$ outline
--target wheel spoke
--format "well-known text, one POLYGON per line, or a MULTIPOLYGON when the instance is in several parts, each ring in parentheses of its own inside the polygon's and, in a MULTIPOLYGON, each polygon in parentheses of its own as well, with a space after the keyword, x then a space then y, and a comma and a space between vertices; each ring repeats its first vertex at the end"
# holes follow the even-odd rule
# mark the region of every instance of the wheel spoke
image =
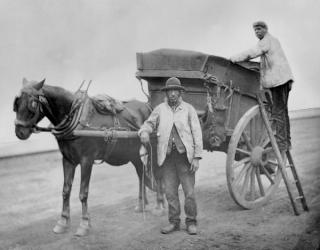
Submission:
POLYGON ((258 183, 261 196, 265 196, 265 193, 263 185, 261 179, 260 173, 260 169, 259 166, 256 170, 256 174, 257 180, 258 183))
POLYGON ((274 181, 269 173, 265 168, 264 166, 261 166, 261 169, 263 172, 267 177, 273 186, 274 182, 274 181))
POLYGON ((249 179, 250 175, 250 170, 252 170, 252 168, 251 168, 247 170, 246 173, 242 188, 241 187, 240 194, 242 197, 245 195, 245 190, 246 192, 247 188, 249 181, 250 177, 249 179))
POLYGON ((240 152, 241 153, 245 154, 249 156, 251 155, 251 153, 243 149, 237 148, 236 147, 236 151, 240 152))
POLYGON ((269 153, 273 151, 273 148, 272 147, 268 147, 264 149, 264 153, 269 153))
POLYGON ((256 132, 255 124, 256 126, 255 121, 255 117, 250 121, 249 125, 250 123, 249 127, 250 125, 250 135, 251 141, 254 145, 255 143, 255 137, 257 130, 256 132))
POLYGON ((251 172, 250 185, 250 198, 251 200, 255 200, 255 172, 253 168, 251 172))
POLYGON ((259 126, 258 135, 260 135, 259 138, 260 139, 256 141, 258 141, 258 145, 260 145, 263 140, 265 139, 266 135, 266 131, 264 127, 264 123, 261 116, 260 115, 258 120, 259 126))
POLYGON ((252 151, 252 149, 253 147, 251 142, 250 139, 245 131, 244 131, 241 136, 242 136, 242 137, 244 140, 250 151, 252 151))
POLYGON ((249 168, 251 164, 249 162, 249 164, 247 163, 243 168, 235 179, 235 185, 238 185, 246 172, 249 168))
POLYGON ((278 163, 274 161, 270 160, 268 160, 268 164, 269 163, 275 166, 278 166, 278 163))
POLYGON ((233 166, 234 170, 235 169, 243 165, 244 164, 248 163, 250 161, 250 157, 245 157, 247 158, 243 158, 243 159, 239 161, 234 163, 233 166))
POLYGON ((263 137, 263 141, 262 139, 260 145, 264 148, 268 145, 270 141, 268 136, 264 138, 263 137))

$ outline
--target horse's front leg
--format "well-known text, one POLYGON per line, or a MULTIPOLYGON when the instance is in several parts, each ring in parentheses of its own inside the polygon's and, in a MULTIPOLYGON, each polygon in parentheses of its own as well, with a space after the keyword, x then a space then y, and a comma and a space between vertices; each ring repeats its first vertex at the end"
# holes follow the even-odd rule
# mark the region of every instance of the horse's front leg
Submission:
POLYGON ((67 159, 63 158, 63 162, 64 180, 62 196, 63 196, 63 204, 61 217, 58 221, 53 230, 56 233, 65 233, 68 229, 70 225, 70 195, 72 187, 75 171, 76 166, 68 161, 67 159))
POLYGON ((136 161, 134 161, 132 162, 135 167, 139 180, 139 189, 138 200, 138 204, 135 208, 135 212, 140 213, 144 210, 146 205, 148 204, 148 200, 147 198, 145 181, 148 181, 144 175, 143 170, 143 165, 140 159, 136 161))
POLYGON ((74 234, 77 236, 84 236, 88 234, 91 226, 90 221, 87 202, 89 189, 89 184, 92 170, 93 160, 87 157, 83 157, 80 162, 81 168, 81 178, 80 191, 79 198, 82 204, 82 216, 81 221, 76 233, 74 234))

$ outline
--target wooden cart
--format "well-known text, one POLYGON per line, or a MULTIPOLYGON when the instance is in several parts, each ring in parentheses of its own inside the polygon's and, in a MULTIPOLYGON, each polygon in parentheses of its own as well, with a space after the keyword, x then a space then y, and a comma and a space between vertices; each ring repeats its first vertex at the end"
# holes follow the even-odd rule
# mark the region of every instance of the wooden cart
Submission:
MULTIPOLYGON (((236 203, 246 209, 259 207, 266 203, 276 191, 283 175, 295 213, 298 214, 294 199, 286 176, 287 156, 281 155, 273 134, 269 117, 270 99, 267 92, 261 90, 259 82, 259 67, 257 63, 234 64, 224 58, 191 51, 167 49, 161 49, 145 53, 137 53, 137 77, 140 81, 143 89, 142 79, 147 81, 149 100, 153 108, 163 102, 164 94, 161 89, 169 77, 178 77, 187 91, 183 94, 183 99, 195 107, 202 125, 204 150, 213 151, 222 151, 227 153, 226 168, 226 175, 229 192, 236 203)), ((297 175, 296 181, 303 207, 308 210, 297 175)), ((290 154, 288 151, 289 165, 296 174, 290 154)))

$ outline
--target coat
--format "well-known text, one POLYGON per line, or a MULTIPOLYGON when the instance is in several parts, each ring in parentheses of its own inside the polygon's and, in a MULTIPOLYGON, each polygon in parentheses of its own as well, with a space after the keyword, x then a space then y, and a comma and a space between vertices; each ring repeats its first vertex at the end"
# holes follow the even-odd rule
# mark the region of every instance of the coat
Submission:
POLYGON ((289 64, 282 48, 279 41, 274 37, 268 33, 266 33, 263 39, 259 40, 259 41, 255 47, 241 53, 232 57, 231 56, 231 61, 236 62, 244 61, 252 59, 261 56, 260 67, 260 80, 262 87, 266 88, 270 88, 278 86, 284 84, 290 80, 294 81, 293 80, 293 76, 289 64))
POLYGON ((158 105, 153 111, 149 117, 144 123, 141 127, 138 133, 140 135, 144 131, 150 134, 156 130, 158 138, 157 147, 157 155, 158 165, 160 166, 164 163, 166 156, 170 134, 174 124, 175 125, 182 142, 186 149, 187 157, 190 164, 194 158, 201 158, 202 151, 203 147, 202 136, 202 132, 199 120, 196 111, 193 106, 181 100, 180 104, 175 111, 170 107, 166 101, 158 105))

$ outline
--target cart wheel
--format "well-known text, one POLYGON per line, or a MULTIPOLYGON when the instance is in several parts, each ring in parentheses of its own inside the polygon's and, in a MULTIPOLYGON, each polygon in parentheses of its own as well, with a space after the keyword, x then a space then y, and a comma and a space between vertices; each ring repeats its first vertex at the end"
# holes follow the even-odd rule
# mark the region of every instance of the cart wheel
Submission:
POLYGON ((264 123, 262 119, 258 105, 248 110, 237 123, 229 143, 226 168, 228 188, 232 197, 237 204, 243 208, 248 209, 258 208, 266 203, 277 189, 281 180, 281 173, 278 162, 273 149, 264 123))

